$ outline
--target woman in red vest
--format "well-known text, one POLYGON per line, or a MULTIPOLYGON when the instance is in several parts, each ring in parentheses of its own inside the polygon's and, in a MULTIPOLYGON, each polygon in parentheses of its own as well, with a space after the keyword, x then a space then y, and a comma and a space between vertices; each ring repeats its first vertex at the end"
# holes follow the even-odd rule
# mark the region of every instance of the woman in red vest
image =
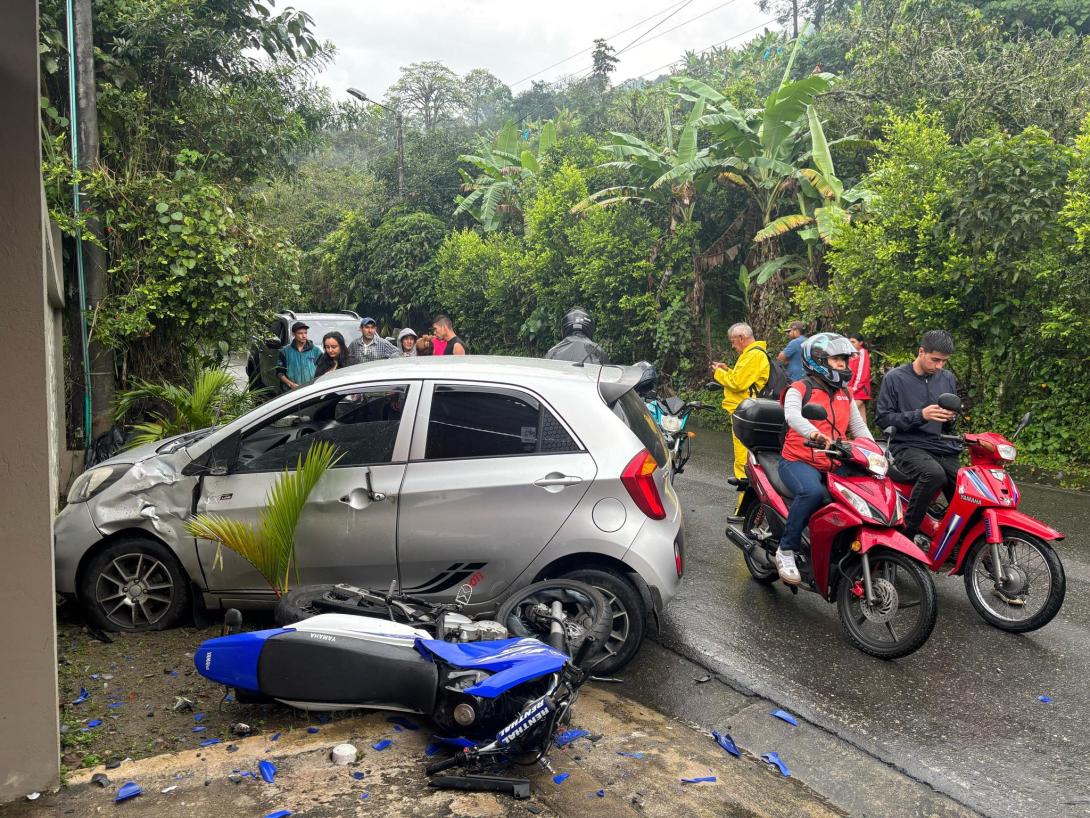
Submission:
POLYGON ((849 340, 835 333, 820 333, 809 338, 802 347, 802 360, 807 376, 792 384, 784 394, 784 415, 789 427, 778 468, 780 478, 793 495, 786 524, 775 558, 779 574, 784 583, 796 585, 802 581, 793 555, 801 545, 801 535, 813 513, 824 503, 824 475, 836 465, 828 455, 805 445, 809 440, 826 448, 830 442, 849 436, 873 439, 848 389, 851 376, 849 360, 856 352, 849 340), (809 421, 802 416, 803 403, 816 403, 826 409, 828 419, 824 421, 809 421))
POLYGON ((856 352, 849 361, 849 365, 851 372, 851 380, 849 386, 853 400, 855 401, 861 415, 866 419, 866 402, 871 399, 871 372, 869 350, 861 333, 857 332, 849 335, 849 340, 856 352))

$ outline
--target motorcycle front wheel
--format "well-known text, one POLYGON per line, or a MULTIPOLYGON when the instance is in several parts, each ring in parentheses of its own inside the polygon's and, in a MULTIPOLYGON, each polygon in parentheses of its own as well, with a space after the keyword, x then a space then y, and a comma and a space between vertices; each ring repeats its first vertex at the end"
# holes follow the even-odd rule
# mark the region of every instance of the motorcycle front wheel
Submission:
POLYGON ((857 561, 845 571, 839 582, 837 593, 837 607, 842 626, 853 645, 863 652, 881 659, 894 659, 909 655, 921 647, 930 636, 937 618, 937 602, 935 588, 930 574, 916 561, 898 552, 877 549, 869 552, 871 583, 875 598, 873 604, 866 602, 862 589, 863 583, 862 562, 857 561))
MULTIPOLYGON (((570 655, 575 654, 586 637, 591 636, 604 647, 611 632, 612 624, 611 607, 602 593, 592 586, 579 581, 563 579, 550 579, 532 584, 516 591, 502 602, 495 615, 496 620, 507 628, 511 636, 533 637, 548 644, 552 620, 544 613, 551 610, 553 601, 561 602, 562 622, 570 655)), ((601 649, 593 649, 583 666, 592 669, 602 657, 601 649)))
POLYGON ((334 585, 308 585, 289 590, 278 602, 274 611, 274 619, 279 626, 287 626, 316 615, 328 613, 338 613, 389 618, 392 610, 383 604, 361 601, 357 595, 340 590, 334 585))
POLYGON ((974 542, 966 557, 963 569, 964 582, 970 602, 984 620, 994 627, 1013 633, 1022 633, 1039 629, 1052 620, 1061 608, 1066 593, 1066 579, 1061 561, 1049 544, 1036 536, 1012 529, 1002 529, 1003 541, 999 548, 1005 579, 1004 583, 998 583, 993 572, 992 549, 983 536, 974 542))

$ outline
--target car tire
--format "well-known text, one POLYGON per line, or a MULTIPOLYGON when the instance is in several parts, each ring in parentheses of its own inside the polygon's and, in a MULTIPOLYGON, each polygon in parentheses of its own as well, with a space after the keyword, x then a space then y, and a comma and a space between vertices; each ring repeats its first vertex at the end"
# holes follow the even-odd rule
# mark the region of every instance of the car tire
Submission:
POLYGON ((176 625, 188 607, 190 599, 189 578, 174 553, 159 541, 141 537, 123 537, 111 543, 94 554, 84 569, 80 581, 80 599, 87 619, 91 624, 106 630, 125 632, 142 632, 168 629, 176 625))
POLYGON ((612 610, 612 626, 604 648, 605 657, 595 664, 592 671, 595 675, 606 676, 614 674, 626 665, 638 653, 644 634, 647 611, 643 599, 634 584, 621 573, 608 568, 596 568, 568 570, 562 577, 590 584, 603 593, 612 610))

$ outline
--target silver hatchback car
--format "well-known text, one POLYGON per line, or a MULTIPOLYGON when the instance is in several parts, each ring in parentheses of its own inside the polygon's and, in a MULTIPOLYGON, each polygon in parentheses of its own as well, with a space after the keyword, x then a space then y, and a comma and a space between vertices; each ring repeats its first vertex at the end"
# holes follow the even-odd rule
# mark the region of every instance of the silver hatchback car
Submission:
POLYGON ((222 567, 213 567, 215 544, 189 536, 183 524, 195 513, 213 512, 245 522, 256 520, 271 485, 316 440, 332 441, 342 457, 314 488, 296 533, 300 584, 342 582, 383 589, 396 580, 403 592, 437 598, 452 597, 464 582, 473 587, 473 607, 484 609, 509 592, 542 578, 567 577, 589 582, 605 592, 613 607, 614 628, 600 672, 610 672, 634 656, 645 631, 678 590, 684 559, 683 515, 672 485, 669 457, 658 429, 632 387, 642 373, 638 368, 502 357, 447 356, 394 359, 348 367, 261 406, 230 423, 124 452, 79 476, 55 525, 56 580, 59 593, 76 596, 92 622, 109 629, 135 631, 170 627, 194 604, 211 608, 271 606, 275 598, 253 566, 226 550, 222 567))

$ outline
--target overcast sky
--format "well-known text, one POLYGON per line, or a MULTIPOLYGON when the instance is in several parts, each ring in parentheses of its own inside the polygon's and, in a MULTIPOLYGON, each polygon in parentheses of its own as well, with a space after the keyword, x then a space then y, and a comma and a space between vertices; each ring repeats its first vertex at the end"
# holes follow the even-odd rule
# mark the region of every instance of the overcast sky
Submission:
POLYGON ((340 99, 346 86, 354 86, 378 97, 397 79, 400 67, 426 60, 439 60, 460 74, 477 67, 487 68, 518 93, 530 87, 530 79, 555 80, 565 75, 589 72, 593 39, 606 37, 618 52, 652 28, 635 46, 621 54, 614 82, 647 74, 653 77, 688 50, 698 51, 727 40, 729 45, 741 43, 758 33, 770 16, 759 11, 756 0, 603 0, 552 0, 514 3, 509 0, 402 0, 393 3, 370 0, 283 0, 276 8, 291 5, 312 15, 318 37, 336 44, 335 62, 318 78, 340 99), (548 66, 585 49, 583 53, 553 68, 548 66))

